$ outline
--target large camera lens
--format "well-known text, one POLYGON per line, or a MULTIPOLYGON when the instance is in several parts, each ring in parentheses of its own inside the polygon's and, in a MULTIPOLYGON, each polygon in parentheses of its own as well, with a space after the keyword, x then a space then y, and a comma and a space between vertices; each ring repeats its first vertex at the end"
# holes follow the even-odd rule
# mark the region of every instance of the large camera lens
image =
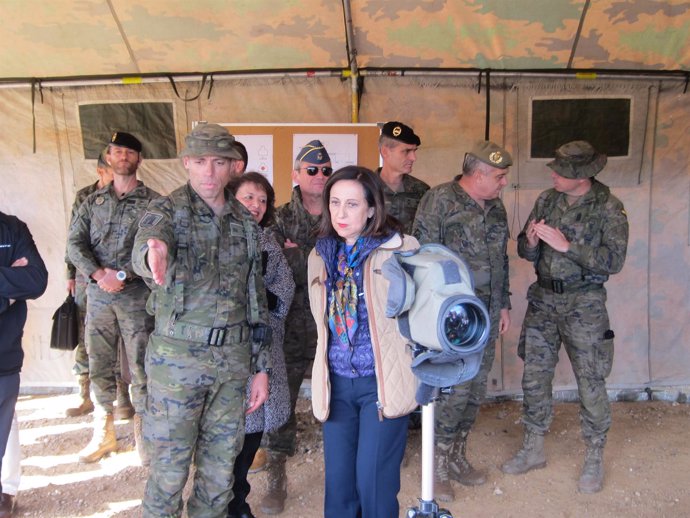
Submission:
POLYGON ((452 348, 475 347, 477 343, 482 337, 487 323, 485 319, 484 314, 475 304, 464 302, 460 302, 449 307, 445 314, 443 324, 444 334, 452 348))

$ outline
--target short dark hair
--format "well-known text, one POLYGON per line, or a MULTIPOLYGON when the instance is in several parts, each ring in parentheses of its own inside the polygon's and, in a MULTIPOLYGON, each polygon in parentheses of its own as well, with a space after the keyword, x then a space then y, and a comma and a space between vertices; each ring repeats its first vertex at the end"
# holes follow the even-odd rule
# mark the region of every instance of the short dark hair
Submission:
POLYGON ((228 184, 227 188, 234 197, 240 187, 240 186, 246 183, 253 183, 261 187, 265 192, 267 196, 267 206, 266 211, 262 219, 259 223, 260 227, 265 227, 271 224, 273 221, 275 213, 275 192, 269 181, 261 174, 257 172, 247 172, 239 176, 232 178, 228 184))
POLYGON ((317 232, 317 237, 325 237, 330 236, 339 237, 332 224, 329 207, 330 195, 333 186, 338 182, 344 180, 355 180, 363 187, 368 206, 374 209, 374 214, 367 222, 361 234, 362 236, 385 237, 395 232, 402 233, 402 226, 399 221, 386 212, 383 183, 379 176, 369 169, 358 166, 347 166, 340 169, 330 176, 325 185, 322 196, 323 209, 317 232))
POLYGON ((236 140, 235 140, 234 144, 237 149, 242 157, 241 159, 244 163, 244 168, 243 173, 245 172, 248 165, 248 153, 246 148, 245 145, 240 142, 236 140))

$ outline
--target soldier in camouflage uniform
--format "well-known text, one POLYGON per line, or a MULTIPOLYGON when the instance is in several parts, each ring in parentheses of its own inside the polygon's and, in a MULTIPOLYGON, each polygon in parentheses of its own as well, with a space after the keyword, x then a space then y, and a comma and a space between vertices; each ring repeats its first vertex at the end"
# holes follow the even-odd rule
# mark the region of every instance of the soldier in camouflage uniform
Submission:
POLYGON ((603 450, 611 420, 611 414, 605 383, 612 367, 614 334, 609 325, 604 284, 610 275, 621 271, 625 260, 628 238, 628 221, 623 205, 606 186, 593 178, 605 167, 607 158, 585 141, 574 141, 557 148, 555 159, 547 164, 552 170, 554 188, 541 193, 518 240, 518 255, 534 263, 538 280, 528 288, 528 303, 517 353, 524 361, 522 385, 524 396, 523 406, 524 440, 522 449, 501 467, 505 473, 517 474, 545 466, 544 437, 552 421, 552 384, 560 346, 564 344, 576 378, 581 406, 581 424, 586 447, 585 459, 578 485, 579 492, 590 493, 601 491, 603 484, 603 450))
POLYGON ((118 339, 122 336, 132 376, 132 400, 136 412, 134 425, 137 450, 144 465, 146 458, 141 432, 141 414, 145 411, 146 397, 146 375, 144 369, 144 356, 149 334, 153 328, 153 319, 146 311, 146 304, 150 291, 142 279, 132 271, 131 253, 138 222, 150 200, 160 196, 137 179, 136 172, 141 161, 141 142, 129 133, 115 132, 108 146, 106 159, 113 170, 113 182, 105 187, 96 191, 83 202, 70 228, 68 243, 69 259, 89 282, 87 286, 87 309, 85 337, 89 358, 89 373, 96 401, 97 415, 94 421, 94 433, 91 443, 79 453, 82 462, 95 462, 105 455, 117 450, 113 412, 116 395, 115 366, 117 361, 118 339))
POLYGON ((284 350, 291 404, 290 420, 277 431, 267 434, 268 469, 268 489, 261 502, 262 513, 277 514, 283 511, 287 492, 287 483, 285 471, 286 457, 294 455, 296 444, 296 419, 294 413, 300 387, 307 369, 314 357, 316 346, 316 326, 310 310, 307 286, 307 259, 316 242, 314 232, 319 222, 322 209, 322 192, 328 177, 332 172, 330 157, 320 140, 312 140, 298 152, 291 178, 298 185, 293 189, 291 201, 277 209, 274 224, 271 228, 288 261, 293 274, 296 287, 293 301, 286 319, 284 350))
POLYGON ((467 263, 474 279, 476 296, 487 306, 490 318, 490 334, 479 371, 474 379, 453 387, 453 392, 439 400, 436 433, 437 444, 436 497, 442 501, 452 501, 455 495, 449 479, 453 479, 464 485, 480 485, 486 481, 485 474, 475 469, 466 458, 467 438, 487 389, 487 378, 495 356, 495 343, 499 335, 505 332, 510 325, 509 270, 507 251, 509 232, 505 208, 499 196, 507 181, 506 177, 513 160, 508 152, 491 141, 479 141, 465 157, 461 174, 452 181, 433 188, 424 196, 419 206, 413 232, 421 244, 439 243, 458 253, 467 263))
MULTIPOLYGON (((67 289, 75 299, 79 316, 79 342, 75 350, 75 362, 72 371, 77 376, 80 388, 80 404, 76 407, 68 408, 65 413, 67 417, 74 417, 88 414, 94 411, 94 406, 90 396, 90 386, 88 360, 84 337, 84 329, 86 310, 86 287, 88 280, 82 275, 78 273, 76 268, 70 261, 66 251, 67 289)), ((113 172, 106 160, 107 147, 99 155, 96 168, 99 179, 94 183, 79 190, 76 194, 71 213, 71 221, 75 220, 80 206, 89 195, 109 184, 113 178, 113 172)), ((123 381, 120 372, 120 355, 123 351, 123 345, 120 338, 118 350, 118 361, 115 367, 115 371, 117 391, 117 407, 114 413, 115 419, 128 419, 132 417, 134 412, 129 396, 129 383, 123 381)))
POLYGON ((379 149, 383 162, 383 166, 377 170, 385 185, 384 191, 387 213, 393 216, 400 221, 406 234, 411 234, 414 220, 418 205, 422 197, 429 189, 429 185, 410 174, 416 159, 416 152, 421 143, 420 139, 408 125, 395 121, 390 121, 383 126, 379 140, 379 149))
POLYGON ((193 454, 196 468, 193 490, 187 503, 188 517, 224 518, 232 495, 233 463, 244 442, 245 412, 252 412, 261 406, 268 396, 268 377, 270 369, 270 338, 267 333, 267 302, 262 277, 257 225, 249 213, 225 188, 235 170, 235 161, 240 158, 232 135, 217 124, 200 124, 185 138, 186 145, 180 155, 189 175, 189 182, 166 196, 153 201, 140 221, 133 252, 134 269, 155 286, 148 307, 155 314, 155 331, 150 335, 146 366, 149 385, 145 432, 151 451, 150 472, 143 501, 143 517, 179 517, 182 513, 182 492, 188 477, 193 454), (254 373, 249 399, 245 399, 245 389, 251 373, 254 373))

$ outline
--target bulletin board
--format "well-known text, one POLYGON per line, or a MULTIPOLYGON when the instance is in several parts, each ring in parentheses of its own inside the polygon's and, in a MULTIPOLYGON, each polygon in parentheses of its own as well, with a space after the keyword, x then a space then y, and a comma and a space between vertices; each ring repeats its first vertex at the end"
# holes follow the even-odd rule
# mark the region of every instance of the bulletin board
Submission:
POLYGON ((375 170, 379 165, 378 139, 380 132, 379 125, 375 123, 359 124, 293 124, 266 123, 262 124, 244 123, 219 123, 247 147, 249 154, 249 164, 247 171, 252 170, 265 174, 274 187, 276 194, 276 207, 290 200, 292 188, 291 175, 294 163, 294 157, 301 147, 313 139, 321 139, 330 155, 335 169, 345 165, 356 164, 375 170), (351 144, 355 149, 349 149, 351 144))

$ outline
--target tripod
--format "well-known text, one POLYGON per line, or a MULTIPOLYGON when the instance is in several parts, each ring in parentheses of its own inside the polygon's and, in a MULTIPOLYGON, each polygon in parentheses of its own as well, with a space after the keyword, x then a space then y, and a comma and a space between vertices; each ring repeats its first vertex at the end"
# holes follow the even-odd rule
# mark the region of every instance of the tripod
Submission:
POLYGON ((422 472, 421 495, 418 506, 413 508, 409 508, 406 514, 406 518, 453 518, 451 513, 445 509, 440 509, 433 497, 434 485, 434 470, 435 402, 438 398, 440 392, 440 388, 433 388, 432 396, 427 404, 422 406, 422 472))

